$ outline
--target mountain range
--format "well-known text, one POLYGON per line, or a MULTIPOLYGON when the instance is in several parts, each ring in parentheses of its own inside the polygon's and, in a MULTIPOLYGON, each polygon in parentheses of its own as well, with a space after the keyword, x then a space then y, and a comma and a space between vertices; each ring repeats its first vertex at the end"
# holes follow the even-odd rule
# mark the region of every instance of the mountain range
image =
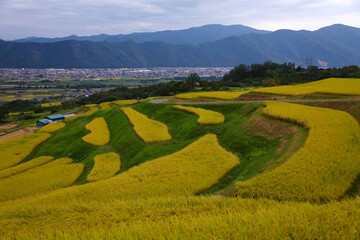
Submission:
POLYGON ((243 64, 261 63, 269 60, 280 63, 287 62, 293 62, 299 65, 305 65, 305 58, 312 57, 314 65, 326 67, 338 67, 350 65, 360 65, 360 28, 337 24, 314 31, 305 31, 281 30, 269 32, 254 29, 239 25, 231 26, 211 25, 183 30, 110 36, 106 35, 92 36, 74 40, 50 39, 41 38, 15 41, 0 41, 0 67, 17 68, 60 68, 145 67, 233 66, 243 64))

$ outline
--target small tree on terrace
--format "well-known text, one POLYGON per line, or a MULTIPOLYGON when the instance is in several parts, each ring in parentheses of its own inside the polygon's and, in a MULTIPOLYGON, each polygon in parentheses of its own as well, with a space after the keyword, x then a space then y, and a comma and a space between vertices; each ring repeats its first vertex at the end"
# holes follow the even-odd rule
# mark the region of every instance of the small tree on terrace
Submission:
POLYGON ((187 77, 186 82, 187 84, 190 89, 193 89, 195 85, 195 83, 199 82, 201 80, 199 75, 196 73, 192 73, 187 77))

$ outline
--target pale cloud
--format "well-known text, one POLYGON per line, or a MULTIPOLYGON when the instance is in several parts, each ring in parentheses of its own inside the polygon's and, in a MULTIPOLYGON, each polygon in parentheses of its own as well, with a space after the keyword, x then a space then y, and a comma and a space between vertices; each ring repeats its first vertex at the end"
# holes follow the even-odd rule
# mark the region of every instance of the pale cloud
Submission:
POLYGON ((241 24, 261 29, 273 30, 286 28, 295 30, 302 29, 314 30, 321 27, 337 23, 360 27, 360 4, 358 0, 275 0, 271 1, 259 0, 225 0, 221 1, 215 0, 186 0, 180 1, 174 0, 73 0, 0 0, 0 39, 12 39, 30 36, 41 36, 48 37, 65 36, 73 34, 79 35, 108 34, 114 34, 172 29, 180 29, 208 24, 241 24))

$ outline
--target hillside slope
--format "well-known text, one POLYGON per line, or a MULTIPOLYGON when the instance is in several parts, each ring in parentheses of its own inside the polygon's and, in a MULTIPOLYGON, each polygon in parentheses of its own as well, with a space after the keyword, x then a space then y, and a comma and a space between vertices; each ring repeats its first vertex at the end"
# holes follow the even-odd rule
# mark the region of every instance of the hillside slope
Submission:
POLYGON ((319 65, 331 67, 337 67, 351 65, 360 65, 360 29, 342 25, 334 25, 314 32, 303 31, 280 30, 272 33, 264 34, 247 34, 237 37, 230 37, 211 43, 204 43, 197 46, 170 44, 159 42, 136 43, 131 41, 117 42, 66 41, 51 43, 21 43, 0 41, 0 67, 61 68, 132 67, 162 67, 217 66, 234 66, 241 63, 248 64, 272 61, 281 63, 286 62, 293 62, 299 65, 304 65, 306 58, 312 56, 314 65, 319 65))

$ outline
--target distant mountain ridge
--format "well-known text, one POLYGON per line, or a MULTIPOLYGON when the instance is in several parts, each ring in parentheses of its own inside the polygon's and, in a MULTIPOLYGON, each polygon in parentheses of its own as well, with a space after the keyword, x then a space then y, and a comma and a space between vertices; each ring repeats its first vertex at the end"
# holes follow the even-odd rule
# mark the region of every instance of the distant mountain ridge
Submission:
POLYGON ((242 64, 262 63, 269 60, 280 63, 287 62, 293 62, 299 65, 304 65, 307 57, 312 56, 314 65, 332 67, 338 67, 350 65, 360 65, 360 29, 348 26, 337 24, 314 31, 304 31, 280 30, 266 34, 250 33, 226 38, 213 42, 203 43, 196 46, 188 45, 169 44, 161 42, 151 42, 137 43, 133 41, 114 42, 102 41, 104 42, 77 41, 73 40, 50 43, 25 43, 0 41, 0 67, 27 68, 98 68, 107 67, 111 68, 122 67, 165 67, 232 66, 242 64))
POLYGON ((114 42, 133 41, 139 43, 158 41, 170 44, 184 44, 197 45, 203 43, 216 41, 231 36, 239 36, 250 33, 257 33, 262 34, 269 33, 269 31, 259 30, 249 27, 241 25, 232 25, 228 26, 216 24, 207 25, 180 30, 170 30, 154 32, 134 33, 129 34, 109 35, 105 34, 79 37, 80 36, 73 35, 61 38, 52 38, 32 37, 16 40, 16 42, 34 42, 43 43, 65 41, 69 40, 84 41, 103 41, 114 42))

